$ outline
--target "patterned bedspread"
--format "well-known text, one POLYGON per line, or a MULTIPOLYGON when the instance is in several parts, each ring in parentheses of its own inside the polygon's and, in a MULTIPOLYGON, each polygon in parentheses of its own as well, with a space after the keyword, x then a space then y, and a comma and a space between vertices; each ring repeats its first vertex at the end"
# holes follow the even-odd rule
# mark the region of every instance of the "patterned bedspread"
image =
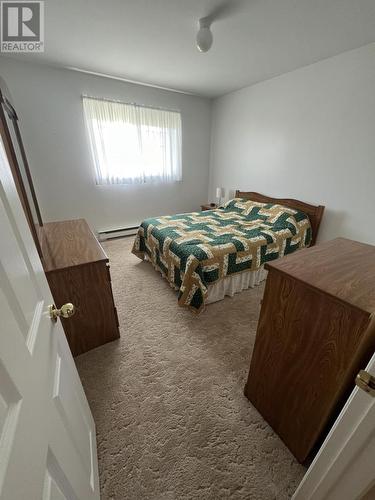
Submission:
POLYGON ((266 262, 276 259, 310 244, 312 236, 310 221, 305 213, 276 204, 264 204, 238 198, 234 198, 219 209, 146 219, 142 223, 138 230, 132 252, 141 259, 148 258, 153 264, 179 293, 178 303, 182 306, 187 306, 197 313, 202 311, 207 293, 207 287, 219 280, 236 273, 252 270, 256 270, 266 262))

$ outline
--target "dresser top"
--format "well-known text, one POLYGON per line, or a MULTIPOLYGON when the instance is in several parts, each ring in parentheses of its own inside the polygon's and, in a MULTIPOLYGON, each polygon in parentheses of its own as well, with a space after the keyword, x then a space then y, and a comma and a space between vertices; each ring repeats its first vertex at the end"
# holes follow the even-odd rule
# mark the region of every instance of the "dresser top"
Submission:
POLYGON ((309 248, 303 249, 270 263, 266 264, 266 269, 275 269, 311 286, 369 313, 375 312, 375 246, 362 243, 343 238, 338 238, 309 248))
POLYGON ((99 261, 108 261, 108 258, 100 244, 84 219, 77 219, 75 220, 70 220, 46 223, 40 228, 39 233, 43 257, 44 268, 45 272, 53 271, 87 264, 99 261))

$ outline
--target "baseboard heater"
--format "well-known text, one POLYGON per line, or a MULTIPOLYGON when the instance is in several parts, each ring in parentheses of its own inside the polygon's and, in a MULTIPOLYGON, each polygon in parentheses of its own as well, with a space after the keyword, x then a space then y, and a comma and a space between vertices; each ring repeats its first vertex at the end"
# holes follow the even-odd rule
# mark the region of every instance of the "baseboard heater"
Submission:
POLYGON ((139 226, 131 226, 133 227, 129 227, 113 229, 108 230, 98 231, 98 237, 100 241, 103 241, 109 239, 118 238, 126 236, 135 235, 137 232, 139 226))

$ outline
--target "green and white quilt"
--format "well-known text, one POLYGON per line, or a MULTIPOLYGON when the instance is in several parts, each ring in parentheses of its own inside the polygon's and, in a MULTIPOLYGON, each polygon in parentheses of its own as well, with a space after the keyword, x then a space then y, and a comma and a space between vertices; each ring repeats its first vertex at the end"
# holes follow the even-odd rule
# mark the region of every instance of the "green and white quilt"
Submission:
POLYGON ((180 306, 187 306, 197 313, 203 310, 208 290, 208 286, 226 277, 240 272, 257 270, 265 263, 291 253, 310 244, 312 237, 311 225, 308 216, 304 213, 281 205, 259 203, 239 198, 235 198, 219 208, 213 210, 152 218, 144 220, 138 230, 132 252, 141 259, 148 258, 157 269, 179 293, 178 302, 180 306))

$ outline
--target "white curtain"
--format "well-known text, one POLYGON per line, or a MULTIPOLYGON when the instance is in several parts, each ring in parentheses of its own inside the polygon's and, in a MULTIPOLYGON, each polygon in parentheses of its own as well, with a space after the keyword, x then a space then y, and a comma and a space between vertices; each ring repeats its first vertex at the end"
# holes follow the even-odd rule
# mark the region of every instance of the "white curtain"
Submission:
POLYGON ((180 181, 182 177, 181 166, 181 114, 176 111, 172 111, 87 97, 83 97, 84 112, 96 174, 96 184, 113 184, 180 181))

